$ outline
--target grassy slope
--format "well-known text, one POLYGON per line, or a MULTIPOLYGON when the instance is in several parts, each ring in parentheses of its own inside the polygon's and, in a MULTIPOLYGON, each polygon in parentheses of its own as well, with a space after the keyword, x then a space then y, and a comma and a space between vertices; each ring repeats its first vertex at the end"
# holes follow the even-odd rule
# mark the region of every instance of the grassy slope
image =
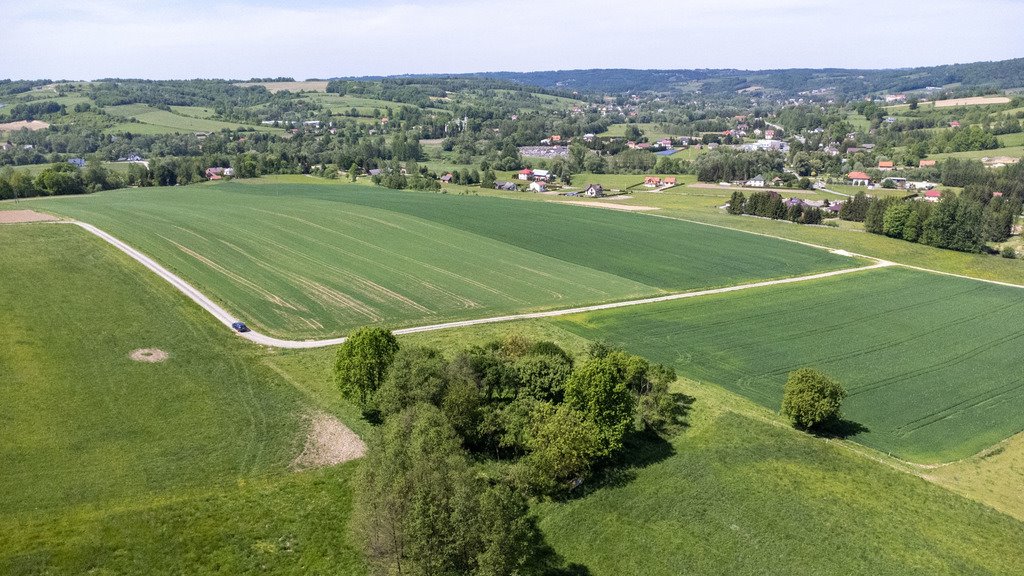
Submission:
MULTIPOLYGON (((568 560, 584 564, 595 574, 915 574, 1018 573, 1023 554, 1016 542, 1024 533, 1024 524, 854 452, 843 442, 827 442, 790 430, 770 411, 717 386, 682 381, 678 390, 696 397, 688 417, 690 427, 668 445, 649 452, 650 464, 628 471, 621 480, 566 503, 548 503, 536 508, 549 543, 568 560)), ((554 340, 574 354, 583 355, 588 341, 548 320, 401 336, 401 345, 432 345, 451 353, 467 345, 480 344, 511 332, 533 338, 554 340)), ((271 361, 286 368, 301 364, 304 377, 328 378, 333 350, 308 350, 275 357, 271 361)), ((317 391, 330 403, 333 389, 317 391)))
POLYGON ((602 488, 581 499, 541 507, 542 527, 550 543, 568 560, 586 564, 595 576, 622 574, 820 574, 921 575, 944 574, 1020 574, 1024 558, 1019 542, 1024 535, 1024 524, 916 478, 789 429, 721 407, 736 403, 700 386, 684 389, 695 396, 691 428, 672 441, 667 458, 635 470, 622 485, 602 488))
POLYGON ((827 371, 844 383, 851 395, 844 404, 844 415, 869 429, 855 437, 858 442, 915 462, 947 461, 971 455, 1024 429, 1019 415, 1024 406, 1024 387, 1018 378, 1015 352, 1024 333, 1024 294, 1018 289, 900 269, 889 269, 791 286, 782 286, 685 301, 568 317, 558 324, 589 339, 605 339, 674 366, 688 377, 718 383, 767 407, 777 409, 787 372, 806 365, 827 371))
POLYGON ((259 362, 253 347, 234 338, 155 276, 77 227, 53 225, 10 225, 0 227, 0 280, 6 301, 0 308, 0 457, 0 573, 83 573, 99 567, 112 573, 196 573, 302 562, 359 570, 359 560, 351 548, 337 545, 340 528, 312 531, 309 515, 343 523, 347 510, 349 467, 316 475, 294 475, 285 469, 301 446, 299 415, 306 410, 298 394, 259 362), (171 353, 167 362, 152 365, 130 361, 128 353, 140 347, 156 347, 171 353), (292 551, 273 558, 269 548, 285 543, 292 551))
POLYGON ((229 122, 178 114, 172 111, 167 111, 153 108, 143 104, 105 107, 105 111, 114 116, 137 119, 139 123, 127 122, 121 123, 107 130, 107 132, 129 132, 141 134, 155 134, 204 131, 215 132, 225 128, 233 130, 240 128, 252 128, 260 131, 281 133, 281 129, 265 126, 252 126, 229 122))
POLYGON ((230 184, 169 190, 133 190, 109 192, 82 198, 38 201, 32 205, 93 223, 129 242, 202 287, 256 327, 291 336, 335 334, 363 324, 407 325, 621 299, 671 290, 728 285, 759 278, 789 276, 856 264, 850 259, 783 242, 673 221, 645 219, 636 215, 488 198, 391 191, 360 186, 230 184))

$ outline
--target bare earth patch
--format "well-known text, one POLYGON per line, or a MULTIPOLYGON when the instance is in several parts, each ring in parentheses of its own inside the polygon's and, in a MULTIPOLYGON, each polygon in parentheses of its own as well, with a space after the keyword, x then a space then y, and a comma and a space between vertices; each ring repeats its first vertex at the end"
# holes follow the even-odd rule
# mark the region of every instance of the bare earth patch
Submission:
POLYGON ((1010 98, 1002 96, 974 97, 952 99, 937 101, 933 104, 937 108, 976 105, 1001 104, 1005 104, 1011 102, 1010 98))
POLYGON ((27 129, 31 131, 35 131, 48 128, 50 125, 45 122, 37 120, 27 121, 23 120, 19 121, 4 123, 0 124, 0 131, 15 131, 23 129, 27 129))
POLYGON ((306 441, 303 450, 292 463, 292 469, 297 470, 305 470, 335 465, 362 457, 366 450, 366 445, 356 434, 334 417, 324 412, 316 412, 308 416, 309 426, 306 441))
POLYGON ((656 207, 637 205, 609 204, 599 202, 573 201, 565 201, 561 203, 602 208, 626 211, 650 211, 659 210, 660 208, 656 207))
POLYGON ((51 215, 30 210, 0 210, 0 224, 7 224, 52 221, 56 221, 59 219, 51 215))
POLYGON ((168 357, 168 353, 162 350, 154 348, 146 348, 142 349, 137 349, 130 353, 130 358, 136 362, 156 363, 165 361, 168 357))
POLYGON ((272 93, 280 92, 285 90, 293 92, 306 91, 319 92, 323 93, 326 92, 328 81, 298 81, 296 82, 268 82, 242 83, 236 84, 241 87, 262 86, 272 93))

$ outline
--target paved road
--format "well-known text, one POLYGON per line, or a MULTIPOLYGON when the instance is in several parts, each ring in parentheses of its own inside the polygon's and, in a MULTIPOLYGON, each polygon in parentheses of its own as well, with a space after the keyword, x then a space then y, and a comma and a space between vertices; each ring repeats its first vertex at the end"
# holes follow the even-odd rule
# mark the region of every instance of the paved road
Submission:
MULTIPOLYGON (((795 277, 744 284, 721 288, 670 294, 661 296, 603 304, 540 312, 509 315, 443 323, 394 330, 395 334, 407 334, 519 320, 543 318, 663 302, 770 286, 808 281, 891 266, 891 262, 877 260, 875 264, 861 267, 795 277)), ((227 327, 239 320, 200 291, 147 256, 124 242, 91 224, 76 221, 72 222, 108 242, 158 275, 199 305, 227 327)), ((262 345, 281 348, 296 349, 314 348, 337 345, 345 341, 346 337, 312 340, 286 340, 272 337, 251 330, 244 333, 236 333, 241 337, 262 345)), ((846 256, 854 255, 840 251, 834 252, 846 256)))

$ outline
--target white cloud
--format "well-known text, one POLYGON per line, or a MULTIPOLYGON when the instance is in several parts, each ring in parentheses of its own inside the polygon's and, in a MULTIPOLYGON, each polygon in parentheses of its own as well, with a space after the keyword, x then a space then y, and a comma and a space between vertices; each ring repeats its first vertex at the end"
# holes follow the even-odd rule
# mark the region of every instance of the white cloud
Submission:
POLYGON ((608 0, 556 1, 525 0, 514 4, 480 0, 328 4, 308 0, 287 7, 240 2, 73 2, 58 0, 44 4, 0 0, 0 12, 6 15, 4 48, 0 52, 0 76, 20 78, 59 78, 138 77, 161 78, 291 76, 299 78, 349 75, 609 67, 666 68, 899 67, 1009 58, 1024 55, 1024 41, 1015 28, 1024 18, 1024 3, 1009 0, 976 1, 968 5, 952 0, 890 2, 871 0, 858 3, 804 0, 645 3, 632 5, 608 0))

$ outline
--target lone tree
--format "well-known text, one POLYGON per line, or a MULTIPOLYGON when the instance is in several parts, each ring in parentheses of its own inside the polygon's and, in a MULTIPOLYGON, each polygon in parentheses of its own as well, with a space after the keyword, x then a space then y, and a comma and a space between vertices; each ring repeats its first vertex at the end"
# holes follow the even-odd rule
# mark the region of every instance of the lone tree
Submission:
POLYGON ((391 332, 383 328, 365 327, 353 332, 338 350, 335 365, 335 378, 344 397, 359 404, 364 409, 371 407, 373 396, 383 382, 389 367, 399 348, 397 340, 391 332))
POLYGON ((847 394, 844 388, 836 381, 820 371, 810 368, 802 368, 790 373, 785 385, 781 413, 792 420, 795 426, 802 429, 812 429, 839 416, 841 403, 847 394))

